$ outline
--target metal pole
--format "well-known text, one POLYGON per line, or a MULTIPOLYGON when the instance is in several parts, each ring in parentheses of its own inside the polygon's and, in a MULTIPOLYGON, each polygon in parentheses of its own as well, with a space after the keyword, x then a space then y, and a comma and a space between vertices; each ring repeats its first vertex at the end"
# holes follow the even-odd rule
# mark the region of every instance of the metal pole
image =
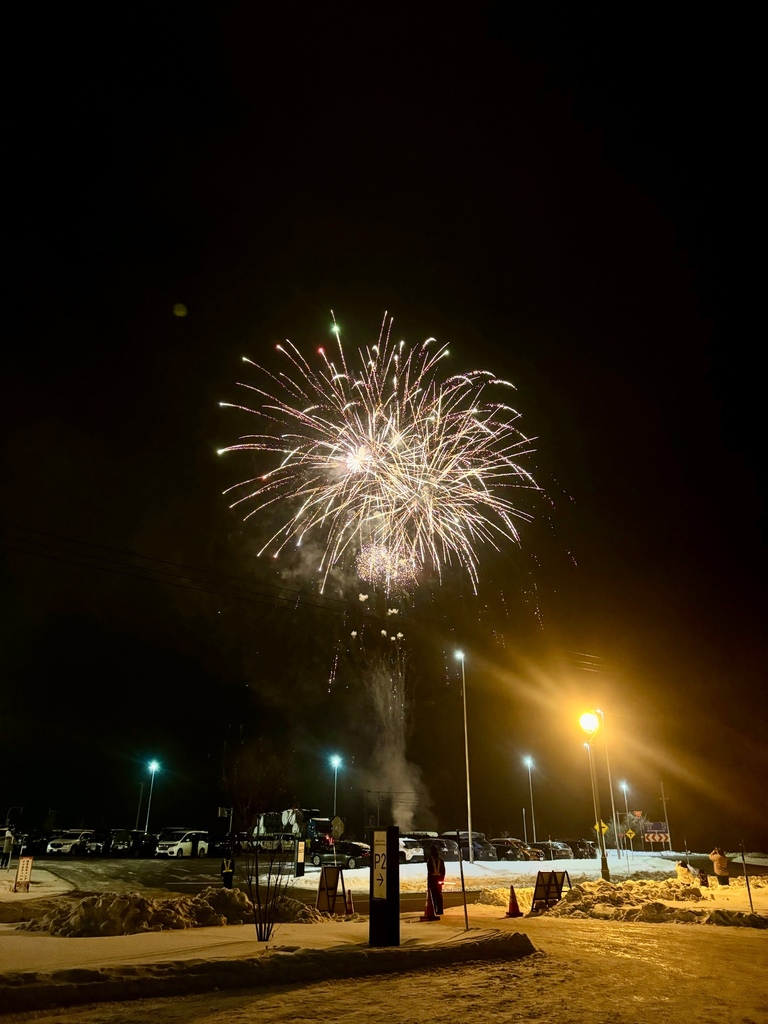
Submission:
POLYGON ((522 809, 522 813, 524 829, 524 841, 527 846, 528 841, 527 836, 526 813, 526 809, 524 806, 522 809))
POLYGON ((742 863, 743 865, 745 881, 748 893, 751 911, 754 915, 754 909, 749 878, 745 854, 744 840, 742 838, 740 846, 741 846, 742 863))
POLYGON ((531 769, 532 765, 532 761, 530 757, 525 760, 528 768, 529 787, 532 822, 533 842, 536 843, 536 832, 535 815, 533 795, 531 769))
POLYGON ((151 781, 148 799, 148 803, 145 827, 145 833, 149 833, 149 824, 151 803, 155 773, 157 769, 156 767, 152 767, 151 772, 151 781))
POLYGON ((605 881, 610 881, 610 875, 607 860, 604 837, 602 830, 602 822, 599 795, 597 787, 596 774, 593 762, 591 750, 591 742, 586 742, 585 745, 588 749, 590 773, 592 787, 594 814, 595 812, 597 834, 601 857, 601 876, 605 881))
POLYGON ((18 810, 23 814, 23 807, 16 805, 12 805, 8 810, 6 815, 5 824, 4 828, 8 828, 10 823, 10 815, 12 810, 18 810))
POLYGON ((672 851, 671 834, 669 827, 668 815, 667 814, 666 799, 664 791, 664 785, 662 780, 661 785, 661 791, 662 803, 664 812, 665 824, 667 828, 668 841, 668 845, 670 852, 672 851))
POLYGON ((336 817, 337 803, 337 783, 338 767, 338 763, 334 763, 334 791, 333 810, 333 814, 334 818, 336 817))
POLYGON ((469 859, 470 863, 474 863, 473 837, 472 829, 469 761, 467 717, 465 673, 465 664, 463 652, 457 654, 461 661, 462 673, 462 687, 465 753, 467 804, 468 832, 469 850, 469 859))
MULTIPOLYGON (((625 831, 629 824, 629 818, 627 796, 627 787, 625 783, 621 785, 624 793, 625 803, 625 831)), ((630 849, 633 854, 633 841, 634 840, 630 839, 630 849)))
POLYGON ((600 716, 603 729, 603 737, 605 749, 607 770, 611 803, 617 857, 621 859, 621 851, 618 832, 618 821, 615 808, 614 797, 610 767, 607 739, 607 734, 605 731, 605 717, 603 712, 598 709, 597 712, 600 716))
POLYGON ((140 784, 140 793, 136 818, 135 829, 137 832, 139 828, 140 814, 143 795, 143 781, 140 784))

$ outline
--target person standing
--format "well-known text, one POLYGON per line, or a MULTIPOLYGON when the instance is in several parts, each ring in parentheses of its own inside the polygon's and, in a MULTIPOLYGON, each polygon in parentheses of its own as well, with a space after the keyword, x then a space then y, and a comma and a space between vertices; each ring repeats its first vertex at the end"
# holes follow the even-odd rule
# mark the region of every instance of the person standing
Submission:
POLYGON ((235 867, 235 863, 230 850, 226 848, 221 864, 221 873, 223 888, 232 889, 233 885, 233 879, 235 867))
POLYGON ((729 868, 727 858, 723 849, 717 847, 710 853, 709 857, 713 864, 718 885, 729 886, 729 868))
POLYGON ((446 872, 444 861, 437 846, 432 844, 427 862, 428 890, 436 916, 443 915, 443 886, 446 872))
POLYGON ((2 858, 0 862, 0 868, 6 868, 9 866, 14 840, 13 834, 10 828, 7 828, 6 830, 2 848, 2 858))

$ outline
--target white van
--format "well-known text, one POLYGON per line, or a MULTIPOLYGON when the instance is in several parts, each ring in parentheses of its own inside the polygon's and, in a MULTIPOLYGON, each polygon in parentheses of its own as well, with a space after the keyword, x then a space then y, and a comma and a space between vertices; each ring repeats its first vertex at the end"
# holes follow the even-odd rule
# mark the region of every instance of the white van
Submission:
POLYGON ((208 836, 207 832, 195 830, 163 830, 159 838, 155 855, 181 858, 194 856, 203 857, 208 855, 208 836))

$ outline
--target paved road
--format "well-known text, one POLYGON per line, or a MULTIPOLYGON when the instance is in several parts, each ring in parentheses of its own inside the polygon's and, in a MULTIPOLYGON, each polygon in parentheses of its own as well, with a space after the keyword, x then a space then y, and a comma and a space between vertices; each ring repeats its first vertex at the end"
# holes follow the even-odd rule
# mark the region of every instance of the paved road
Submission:
MULTIPOLYGON (((139 891, 156 890, 195 896, 209 886, 220 886, 219 859, 210 857, 192 859, 78 858, 48 856, 35 858, 35 863, 51 871, 79 890, 90 892, 97 891, 139 891)), ((366 916, 369 912, 368 883, 367 874, 347 872, 346 885, 352 892, 355 911, 366 916)), ((315 903, 319 869, 308 867, 305 876, 308 887, 294 890, 293 896, 311 905, 315 903)), ((401 913, 423 912, 426 902, 426 876, 424 892, 402 892, 400 899, 401 913)), ((445 893, 444 900, 446 907, 461 906, 463 902, 462 893, 445 893)), ((467 891, 467 903, 476 902, 478 893, 467 891)))

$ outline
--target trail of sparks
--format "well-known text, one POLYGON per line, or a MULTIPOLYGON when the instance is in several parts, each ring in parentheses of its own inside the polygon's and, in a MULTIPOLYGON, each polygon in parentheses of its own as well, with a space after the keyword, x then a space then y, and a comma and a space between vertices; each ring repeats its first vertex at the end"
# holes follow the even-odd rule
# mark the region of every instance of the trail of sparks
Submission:
POLYGON ((253 404, 220 403, 252 414, 266 425, 219 452, 250 451, 277 457, 277 463, 260 475, 242 481, 224 492, 238 494, 231 507, 252 505, 244 519, 275 509, 286 514, 283 522, 258 552, 271 551, 276 558, 286 545, 317 535, 324 548, 318 571, 324 576, 347 554, 356 554, 358 573, 371 582, 414 584, 419 576, 432 569, 439 578, 445 565, 458 564, 477 586, 479 548, 487 544, 497 549, 503 539, 520 542, 516 522, 532 519, 506 496, 511 488, 538 490, 536 482, 520 462, 535 449, 518 427, 519 415, 510 405, 486 397, 492 388, 514 388, 488 371, 476 370, 440 379, 439 366, 449 349, 430 338, 413 350, 390 340, 392 321, 385 314, 377 344, 357 348, 355 368, 347 358, 334 318, 334 354, 319 348, 320 368, 314 369, 291 341, 277 347, 290 362, 290 373, 273 373, 246 359, 262 378, 255 384, 239 383, 253 398, 253 404))

